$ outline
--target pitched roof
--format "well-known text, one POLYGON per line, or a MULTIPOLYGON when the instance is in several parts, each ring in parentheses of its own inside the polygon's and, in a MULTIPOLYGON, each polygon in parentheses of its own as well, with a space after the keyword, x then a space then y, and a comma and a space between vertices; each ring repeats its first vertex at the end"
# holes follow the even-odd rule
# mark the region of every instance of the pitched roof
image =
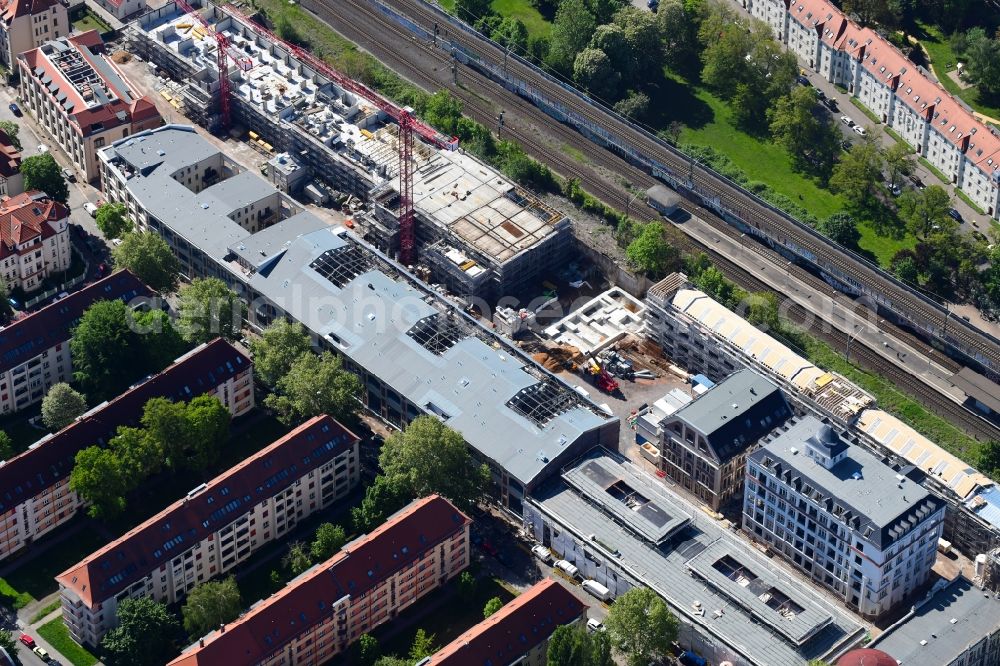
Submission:
POLYGON ((71 331, 87 308, 96 301, 118 299, 128 302, 136 298, 152 298, 155 294, 133 274, 126 270, 120 270, 59 301, 50 304, 0 330, 0 372, 6 372, 55 345, 69 340, 71 331))
POLYGON ((57 576, 56 580, 73 592, 90 607, 122 591, 180 553, 203 540, 258 504, 291 486, 296 480, 354 446, 359 438, 328 415, 313 418, 207 483, 203 484, 141 524, 57 576))
POLYGON ((557 627, 571 623, 582 615, 588 607, 560 583, 552 579, 546 579, 536 584, 508 603, 491 616, 473 627, 439 650, 426 661, 424 666, 496 666, 512 662, 548 639, 557 627))
POLYGON ((20 151, 16 149, 10 137, 0 129, 0 177, 10 177, 20 172, 21 156, 20 151))
POLYGON ((413 502, 395 514, 371 533, 348 544, 330 559, 316 566, 270 597, 260 602, 223 631, 213 631, 170 662, 168 666, 238 666, 258 663, 314 624, 323 620, 333 612, 332 604, 345 596, 361 594, 418 560, 426 551, 465 528, 472 521, 445 499, 436 494, 413 502))
POLYGON ((8 22, 15 18, 32 15, 40 14, 47 11, 52 7, 58 4, 58 0, 0 0, 0 18, 8 22))
POLYGON ((42 439, 26 451, 5 462, 0 469, 0 513, 43 491, 71 473, 77 453, 86 447, 107 442, 121 425, 133 425, 139 422, 146 402, 153 397, 163 397, 174 400, 187 400, 205 393, 231 378, 252 367, 251 359, 219 337, 187 353, 162 372, 134 386, 118 397, 94 408, 58 432, 42 439))
POLYGON ((36 239, 52 237, 57 231, 48 223, 66 219, 69 215, 68 207, 52 199, 46 194, 37 190, 10 197, 3 197, 0 202, 0 259, 18 252, 18 246, 36 239))

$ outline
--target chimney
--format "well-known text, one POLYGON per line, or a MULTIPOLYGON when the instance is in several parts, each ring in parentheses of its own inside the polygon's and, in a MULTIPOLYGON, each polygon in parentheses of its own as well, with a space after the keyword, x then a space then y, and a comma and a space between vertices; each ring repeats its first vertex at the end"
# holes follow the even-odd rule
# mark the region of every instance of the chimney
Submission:
POLYGON ((221 623, 223 624, 220 624, 219 629, 220 633, 224 633, 225 631, 226 626, 225 623, 221 623))
POLYGON ((200 638, 199 641, 199 647, 202 648, 204 647, 204 638, 200 638))

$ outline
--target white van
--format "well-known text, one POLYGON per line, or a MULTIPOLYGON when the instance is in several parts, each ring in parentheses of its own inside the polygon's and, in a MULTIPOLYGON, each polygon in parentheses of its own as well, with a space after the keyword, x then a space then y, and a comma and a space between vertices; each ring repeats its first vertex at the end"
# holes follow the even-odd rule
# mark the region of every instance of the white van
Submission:
POLYGON ((556 560, 554 564, 555 568, 559 569, 569 576, 575 578, 578 576, 579 572, 578 568, 574 565, 566 560, 556 560))
POLYGON ((543 562, 549 562, 552 558, 552 554, 549 548, 546 547, 539 544, 532 547, 531 551, 533 555, 543 562))
POLYGON ((602 601, 609 601, 611 597, 610 590, 605 586, 593 580, 588 579, 583 581, 581 587, 589 593, 602 601))

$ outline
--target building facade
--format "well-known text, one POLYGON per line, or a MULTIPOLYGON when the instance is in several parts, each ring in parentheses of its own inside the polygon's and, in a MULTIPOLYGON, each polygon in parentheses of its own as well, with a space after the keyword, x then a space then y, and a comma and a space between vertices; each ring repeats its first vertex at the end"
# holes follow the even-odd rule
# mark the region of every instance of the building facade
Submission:
POLYGON ((133 16, 140 12, 148 9, 148 3, 144 0, 95 0, 96 4, 114 16, 121 21, 125 22, 128 18, 133 16))
POLYGON ((0 129, 0 197, 14 196, 23 193, 23 177, 20 172, 21 160, 21 153, 14 145, 10 137, 0 129))
POLYGON ((220 338, 190 351, 163 371, 141 382, 113 400, 96 406, 56 433, 48 435, 0 466, 0 561, 72 519, 85 503, 68 487, 77 452, 89 446, 106 444, 121 426, 135 426, 139 424, 146 401, 156 397, 186 401, 203 394, 214 395, 236 417, 246 414, 255 406, 251 360, 220 338))
POLYGON ((60 146, 86 181, 96 181, 99 175, 97 151, 123 137, 161 125, 163 121, 152 101, 138 92, 104 50, 104 44, 95 30, 81 34, 48 41, 39 47, 20 54, 17 58, 20 77, 19 91, 24 112, 31 114, 54 142, 60 146))
POLYGON ((55 201, 46 194, 38 190, 0 199, 0 274, 8 288, 18 288, 29 294, 39 290, 50 275, 67 270, 71 264, 71 246, 69 230, 70 209, 63 204, 55 201))
POLYGON ((656 435, 660 455, 658 466, 666 477, 676 482, 717 511, 736 498, 741 498, 747 456, 764 436, 782 425, 792 414, 791 408, 778 388, 764 377, 748 369, 743 369, 730 376, 672 414, 665 416, 658 424, 656 435))
POLYGON ((0 414, 14 413, 41 401, 47 389, 58 382, 72 382, 72 363, 69 346, 71 331, 87 308, 98 300, 121 299, 134 308, 146 307, 152 302, 153 292, 128 270, 122 270, 102 279, 7 326, 0 334, 0 414))
POLYGON ((70 34, 71 26, 67 12, 66 5, 58 0, 1 0, 0 5, 0 62, 9 72, 16 72, 17 56, 29 50, 37 48, 47 41, 57 39, 70 34))
POLYGON ((995 219, 1000 215, 1000 139, 989 126, 978 120, 964 103, 955 98, 879 34, 852 21, 829 0, 743 0, 743 6, 755 17, 769 24, 778 38, 805 63, 831 83, 844 87, 885 124, 901 135, 912 148, 948 177, 951 183, 995 219))
POLYGON ((489 663, 495 666, 546 666, 549 640, 555 629, 561 626, 579 626, 585 623, 587 606, 557 580, 547 578, 527 589, 489 617, 471 628, 422 662, 422 666, 469 666, 489 663))
POLYGON ((357 436, 328 416, 317 416, 302 425, 206 484, 198 485, 183 498, 56 577, 59 582, 64 621, 75 641, 97 646, 102 636, 117 624, 116 609, 123 599, 148 597, 170 605, 183 599, 193 586, 228 573, 268 543, 281 539, 301 521, 341 500, 359 483, 360 469, 357 436))
POLYGON ((345 545, 342 550, 327 561, 317 565, 278 592, 259 602, 234 622, 206 635, 167 666, 255 666, 319 666, 342 652, 360 636, 391 620, 422 598, 458 576, 469 565, 469 519, 444 498, 434 495, 410 503, 369 534, 345 545))
POLYGON ((767 545, 817 583, 832 590, 863 617, 878 617, 892 609, 926 581, 935 560, 944 522, 944 503, 858 446, 848 444, 827 425, 808 415, 749 456, 746 469, 746 484, 743 511, 743 529, 752 538, 767 545))

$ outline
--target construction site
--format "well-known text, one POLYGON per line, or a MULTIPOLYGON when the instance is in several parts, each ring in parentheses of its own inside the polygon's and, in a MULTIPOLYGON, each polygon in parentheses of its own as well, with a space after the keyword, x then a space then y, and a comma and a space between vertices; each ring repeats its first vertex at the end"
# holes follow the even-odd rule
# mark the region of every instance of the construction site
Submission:
POLYGON ((459 149, 456 139, 442 135, 361 84, 338 73, 307 52, 285 42, 234 9, 213 6, 197 10, 182 0, 175 0, 140 17, 128 27, 128 47, 170 84, 160 94, 191 120, 213 132, 247 138, 271 154, 283 153, 338 194, 353 196, 372 204, 355 212, 353 223, 359 234, 430 281, 438 284, 460 298, 494 301, 502 295, 521 294, 534 287, 553 266, 561 265, 573 250, 570 220, 486 165, 459 149))

